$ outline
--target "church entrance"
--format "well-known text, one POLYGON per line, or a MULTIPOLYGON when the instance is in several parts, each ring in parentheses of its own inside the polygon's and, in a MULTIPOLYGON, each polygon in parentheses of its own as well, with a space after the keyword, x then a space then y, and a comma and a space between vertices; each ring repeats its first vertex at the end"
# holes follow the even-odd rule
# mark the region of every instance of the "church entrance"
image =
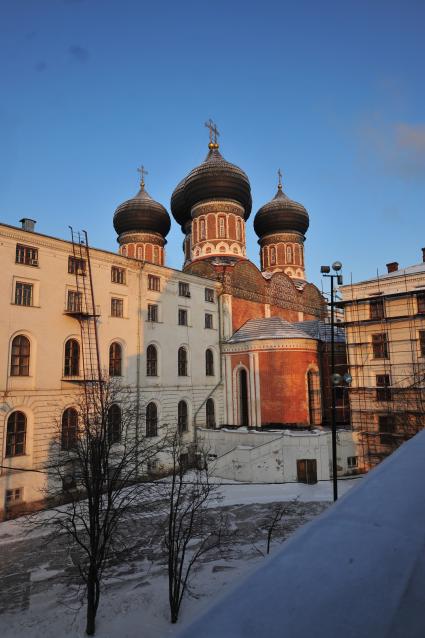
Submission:
POLYGON ((240 425, 247 427, 249 426, 249 418, 248 395, 248 386, 247 373, 245 369, 241 369, 239 373, 239 399, 240 425))
POLYGON ((302 483, 313 484, 317 483, 317 463, 316 459, 298 459, 297 462, 297 480, 302 483))

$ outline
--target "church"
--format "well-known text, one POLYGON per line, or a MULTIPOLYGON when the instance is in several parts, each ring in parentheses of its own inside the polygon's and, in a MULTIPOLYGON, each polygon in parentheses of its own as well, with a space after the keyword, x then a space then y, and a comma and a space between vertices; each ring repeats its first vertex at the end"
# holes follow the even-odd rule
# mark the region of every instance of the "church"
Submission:
POLYGON ((258 236, 260 269, 246 257, 245 231, 252 212, 251 184, 244 170, 226 160, 220 151, 216 128, 210 121, 210 139, 205 160, 178 183, 171 197, 171 214, 181 228, 183 239, 182 271, 166 266, 165 246, 172 219, 166 209, 147 192, 143 167, 138 194, 118 206, 112 220, 119 246, 117 254, 97 249, 80 240, 67 241, 36 232, 34 220, 23 218, 21 228, 0 223, 0 264, 3 275, 0 282, 4 304, 0 325, 2 364, 0 368, 0 511, 39 500, 45 476, 37 470, 46 463, 55 423, 67 431, 75 418, 74 402, 87 373, 84 357, 84 336, 80 330, 82 306, 89 280, 97 333, 99 362, 107 375, 121 378, 122 383, 133 388, 143 407, 145 436, 156 436, 159 422, 174 425, 190 443, 198 430, 244 427, 249 431, 285 428, 300 429, 322 424, 324 411, 322 386, 321 329, 328 310, 320 291, 306 280, 304 244, 309 222, 308 210, 284 193, 280 171, 276 194, 254 214, 254 229, 258 236))

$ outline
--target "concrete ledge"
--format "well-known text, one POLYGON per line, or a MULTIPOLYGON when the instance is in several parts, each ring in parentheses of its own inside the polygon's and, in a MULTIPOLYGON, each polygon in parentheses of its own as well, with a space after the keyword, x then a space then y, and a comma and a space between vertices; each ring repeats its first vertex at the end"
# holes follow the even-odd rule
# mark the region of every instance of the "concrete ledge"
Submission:
POLYGON ((305 638, 310 635, 319 638, 373 638, 424 638, 425 631, 425 431, 405 444, 372 472, 336 504, 297 533, 247 578, 225 594, 191 625, 179 634, 180 638, 305 638))

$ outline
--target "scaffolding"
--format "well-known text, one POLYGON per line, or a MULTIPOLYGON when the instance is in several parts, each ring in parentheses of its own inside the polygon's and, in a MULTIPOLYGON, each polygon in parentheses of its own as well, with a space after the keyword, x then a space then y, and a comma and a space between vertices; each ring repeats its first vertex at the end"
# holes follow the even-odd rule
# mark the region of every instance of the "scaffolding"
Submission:
POLYGON ((345 322, 347 360, 353 383, 349 388, 351 423, 357 438, 359 454, 359 467, 368 470, 387 456, 403 442, 425 427, 425 280, 421 286, 404 272, 394 274, 394 279, 376 277, 374 291, 367 294, 359 292, 364 289, 364 284, 345 285, 343 306, 345 310, 345 322))

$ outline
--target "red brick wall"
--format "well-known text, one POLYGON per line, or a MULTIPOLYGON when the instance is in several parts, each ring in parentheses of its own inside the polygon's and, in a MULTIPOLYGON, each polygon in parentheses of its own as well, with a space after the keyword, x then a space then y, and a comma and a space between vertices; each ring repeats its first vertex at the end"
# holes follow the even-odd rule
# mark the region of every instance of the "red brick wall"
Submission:
POLYGON ((282 308, 272 305, 274 306, 270 306, 270 312, 271 316, 277 316, 290 322, 294 322, 298 321, 298 311, 287 309, 282 308))
POLYGON ((306 375, 309 365, 313 364, 318 367, 318 357, 316 352, 296 350, 290 350, 271 352, 260 352, 259 357, 261 397, 261 420, 263 425, 269 423, 294 423, 309 424, 309 415, 307 395, 306 375))
POLYGON ((207 235, 208 239, 216 238, 217 234, 216 227, 216 222, 215 215, 211 214, 210 213, 207 217, 207 235))
POLYGON ((247 321, 251 319, 256 319, 265 317, 265 308, 264 304, 243 299, 235 297, 232 298, 232 321, 233 331, 237 330, 247 321))

